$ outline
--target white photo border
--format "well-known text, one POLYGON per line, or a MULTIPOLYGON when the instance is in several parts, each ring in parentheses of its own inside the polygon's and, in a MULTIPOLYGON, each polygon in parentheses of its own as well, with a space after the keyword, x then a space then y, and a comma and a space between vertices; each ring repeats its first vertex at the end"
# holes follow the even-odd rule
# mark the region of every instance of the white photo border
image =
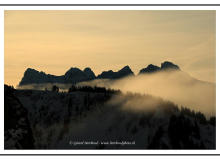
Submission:
POLYGON ((54 154, 52 155, 61 154, 80 154, 84 155, 89 154, 91 155, 96 154, 125 154, 129 155, 132 154, 161 155, 159 154, 165 155, 176 154, 180 155, 184 154, 198 154, 202 155, 206 154, 220 154, 220 145, 220 140, 218 135, 220 135, 220 127, 216 127, 216 150, 4 150, 4 131, 3 133, 4 127, 4 90, 3 86, 4 78, 4 11, 7 10, 215 10, 216 12, 216 98, 216 109, 217 125, 220 124, 220 119, 218 118, 220 115, 220 110, 218 107, 220 106, 220 102, 218 98, 220 86, 217 84, 220 79, 219 72, 220 64, 217 63, 220 61, 219 57, 219 45, 218 47, 220 37, 220 33, 218 28, 220 28, 220 6, 0 6, 0 40, 1 72, 1 97, 1 117, 0 125, 2 130, 0 133, 0 154, 14 154, 19 155, 28 154, 32 154, 36 155, 41 154, 54 154))

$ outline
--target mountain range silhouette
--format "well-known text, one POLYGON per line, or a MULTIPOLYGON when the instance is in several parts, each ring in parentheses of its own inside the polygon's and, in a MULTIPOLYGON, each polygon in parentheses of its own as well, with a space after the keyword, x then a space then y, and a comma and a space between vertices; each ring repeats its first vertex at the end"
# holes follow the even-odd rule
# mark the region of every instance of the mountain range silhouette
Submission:
MULTIPOLYGON (((83 81, 87 81, 97 79, 118 79, 123 78, 129 76, 135 76, 135 75, 128 65, 126 66, 119 70, 120 71, 115 72, 111 70, 107 71, 103 71, 102 73, 97 76, 95 76, 94 72, 88 67, 83 70, 83 71, 78 68, 74 67, 76 68, 71 67, 64 75, 58 76, 47 74, 44 72, 40 72, 34 69, 30 68, 27 69, 24 73, 24 75, 22 79, 19 84, 19 86, 31 84, 52 83, 58 83, 65 84, 70 83, 75 84, 83 81)), ((160 67, 156 66, 152 64, 150 64, 145 68, 141 69, 138 75, 147 73, 151 73, 167 69, 176 70, 180 70, 180 68, 176 65, 171 62, 166 61, 160 65, 162 66, 160 67)))

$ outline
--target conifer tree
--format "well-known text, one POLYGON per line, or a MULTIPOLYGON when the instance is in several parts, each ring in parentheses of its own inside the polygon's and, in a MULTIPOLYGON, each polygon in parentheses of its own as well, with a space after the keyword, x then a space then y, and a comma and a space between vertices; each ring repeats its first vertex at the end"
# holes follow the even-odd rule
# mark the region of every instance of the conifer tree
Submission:
POLYGON ((195 130, 195 137, 196 139, 200 139, 200 135, 199 131, 200 133, 199 129, 196 119, 195 120, 194 124, 195 122, 194 132, 195 130))

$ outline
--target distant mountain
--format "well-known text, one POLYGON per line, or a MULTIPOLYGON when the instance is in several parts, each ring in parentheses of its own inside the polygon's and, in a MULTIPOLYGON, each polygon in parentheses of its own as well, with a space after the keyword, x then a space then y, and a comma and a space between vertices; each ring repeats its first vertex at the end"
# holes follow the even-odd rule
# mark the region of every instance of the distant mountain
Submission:
POLYGON ((160 70, 160 67, 152 65, 152 64, 148 65, 147 67, 140 70, 139 74, 146 73, 150 73, 160 70))
MULTIPOLYGON (((135 76, 133 72, 130 68, 129 66, 126 66, 119 70, 119 71, 115 72, 111 70, 108 71, 104 71, 96 77, 93 71, 89 68, 85 68, 83 71, 78 68, 74 67, 76 68, 71 67, 65 74, 61 76, 57 76, 48 74, 46 74, 42 71, 40 72, 34 69, 29 68, 25 71, 24 76, 19 84, 19 86, 25 85, 38 84, 51 83, 51 84, 55 83, 64 84, 75 84, 81 82, 88 81, 96 79, 114 79, 114 80, 123 78, 129 76, 135 76)), ((161 62, 161 67, 156 66, 152 64, 148 65, 147 67, 140 70, 138 75, 140 75, 148 73, 154 73, 159 71, 163 71, 167 70, 172 71, 180 71, 182 72, 179 67, 171 62, 166 61, 162 63, 161 62)), ((188 73, 183 72, 186 74, 188 73)))
POLYGON ((85 68, 83 71, 77 68, 73 68, 71 67, 65 74, 61 76, 57 76, 48 74, 43 73, 45 72, 40 72, 34 69, 29 68, 25 71, 24 76, 19 84, 19 86, 24 85, 34 84, 51 83, 60 83, 64 84, 71 83, 76 83, 84 81, 91 80, 95 79, 96 77, 93 71, 89 68, 85 68))
POLYGON ((99 76, 98 74, 97 78, 102 78, 100 79, 105 78, 110 78, 114 76, 115 72, 114 72, 111 70, 107 71, 103 71, 99 76))
POLYGON ((92 79, 96 78, 95 74, 94 73, 91 69, 87 67, 87 68, 84 69, 83 72, 87 77, 87 78, 91 78, 92 79))
POLYGON ((126 66, 117 72, 113 72, 112 70, 102 72, 101 74, 96 77, 93 71, 89 68, 85 68, 83 71, 75 67, 76 68, 71 67, 65 74, 61 76, 57 76, 48 74, 46 74, 43 72, 42 71, 40 72, 34 69, 29 68, 25 71, 24 76, 19 84, 19 86, 33 84, 53 83, 57 83, 66 84, 70 83, 75 84, 80 82, 92 80, 97 78, 100 79, 108 78, 111 79, 117 79, 122 78, 126 76, 134 75, 134 74, 130 68, 129 66, 126 66))
POLYGON ((19 85, 32 84, 36 84, 51 83, 48 85, 53 85, 52 83, 68 84, 70 83, 75 84, 80 82, 88 88, 85 92, 80 85, 81 90, 74 90, 76 86, 72 85, 72 90, 59 92, 54 92, 50 90, 18 90, 14 90, 13 96, 6 86, 5 91, 5 149, 12 148, 27 148, 26 144, 21 144, 25 137, 31 144, 30 148, 41 149, 216 149, 216 129, 215 124, 216 102, 216 85, 213 83, 200 81, 192 77, 187 73, 180 70, 180 67, 170 62, 166 61, 161 64, 161 67, 151 64, 141 70, 136 77, 128 65, 116 72, 111 70, 102 72, 97 78, 90 68, 85 68, 83 71, 77 68, 70 68, 63 76, 55 76, 29 68, 25 72, 19 85), (97 142, 135 142, 135 145, 128 145, 96 143, 97 142), (94 92, 87 87, 92 84, 97 91, 97 86, 108 88, 101 92, 94 92), (72 145, 76 141, 95 142, 91 145, 72 145), (108 90, 111 88, 120 89, 122 93, 115 94, 108 90), (33 134, 29 131, 31 126, 33 134), (127 76, 132 76, 129 78, 123 78, 127 76), (27 127, 23 129, 23 125, 27 127))
POLYGON ((161 63, 161 68, 152 64, 148 65, 147 67, 140 70, 139 74, 147 73, 151 73, 162 70, 169 69, 180 70, 179 66, 176 65, 171 62, 166 61, 163 63, 161 63))
POLYGON ((161 69, 180 69, 179 66, 176 65, 171 62, 165 61, 165 62, 161 64, 161 69))
POLYGON ((131 76, 131 75, 133 76, 134 74, 130 68, 129 66, 126 66, 124 67, 120 70, 118 72, 114 72, 111 70, 108 71, 104 71, 99 75, 96 77, 99 79, 107 78, 112 79, 117 79, 122 78, 127 76, 131 76))
POLYGON ((85 68, 84 71, 81 70, 77 68, 70 68, 65 74, 63 77, 62 75, 63 81, 59 83, 77 83, 82 81, 91 80, 95 78, 95 74, 93 72, 90 68, 85 68))

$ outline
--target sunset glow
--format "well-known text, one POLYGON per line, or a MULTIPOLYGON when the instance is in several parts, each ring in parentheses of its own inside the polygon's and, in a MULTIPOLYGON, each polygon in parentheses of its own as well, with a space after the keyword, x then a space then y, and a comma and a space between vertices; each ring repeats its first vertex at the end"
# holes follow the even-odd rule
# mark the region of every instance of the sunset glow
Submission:
POLYGON ((215 83, 216 79, 216 15, 215 11, 153 11, 142 10, 134 11, 87 11, 83 10, 79 11, 33 11, 35 10, 18 11, 6 10, 4 14, 4 83, 10 85, 16 86, 20 81, 24 73, 27 68, 33 68, 39 71, 43 71, 47 74, 62 75, 71 67, 76 67, 82 70, 86 67, 90 67, 94 72, 96 76, 102 72, 110 70, 117 71, 128 64, 136 75, 142 68, 146 68, 150 64, 159 65, 165 61, 170 61, 178 65, 181 69, 197 79, 215 83))

